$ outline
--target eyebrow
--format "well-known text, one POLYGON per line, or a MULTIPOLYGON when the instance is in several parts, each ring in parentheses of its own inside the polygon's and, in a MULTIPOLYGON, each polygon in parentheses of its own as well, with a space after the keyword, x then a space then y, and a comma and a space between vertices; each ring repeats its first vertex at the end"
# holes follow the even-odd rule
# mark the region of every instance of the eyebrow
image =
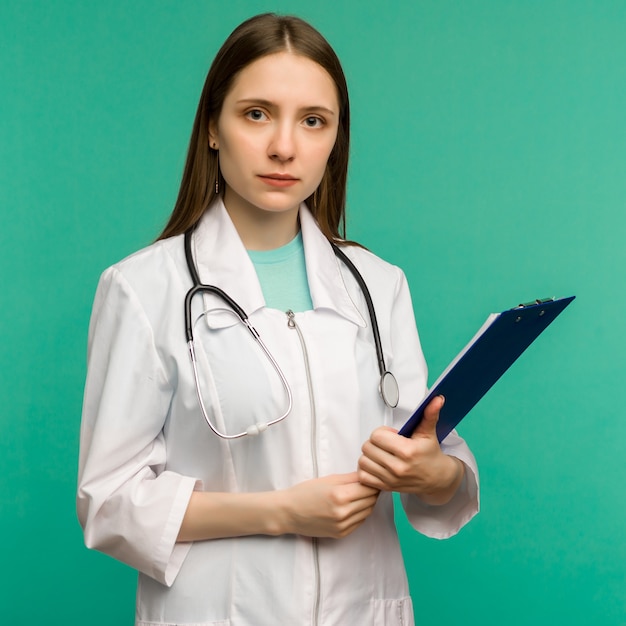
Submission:
MULTIPOLYGON (((273 102, 265 99, 257 98, 247 98, 236 101, 236 104, 249 104, 253 105, 255 104, 267 107, 268 108, 275 108, 277 105, 273 102)), ((322 112, 322 111, 331 116, 335 116, 336 112, 322 105, 315 105, 301 108, 300 110, 305 113, 322 112)))

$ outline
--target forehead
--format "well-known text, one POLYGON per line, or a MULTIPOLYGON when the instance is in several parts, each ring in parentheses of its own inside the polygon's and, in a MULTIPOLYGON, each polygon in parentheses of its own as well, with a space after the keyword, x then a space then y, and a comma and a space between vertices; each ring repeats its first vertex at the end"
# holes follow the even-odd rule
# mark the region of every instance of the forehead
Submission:
POLYGON ((299 103, 303 106, 323 106, 335 110, 339 108, 336 84, 328 72, 320 65, 307 57, 290 52, 284 51, 259 58, 242 69, 235 78, 225 100, 259 99, 299 103))

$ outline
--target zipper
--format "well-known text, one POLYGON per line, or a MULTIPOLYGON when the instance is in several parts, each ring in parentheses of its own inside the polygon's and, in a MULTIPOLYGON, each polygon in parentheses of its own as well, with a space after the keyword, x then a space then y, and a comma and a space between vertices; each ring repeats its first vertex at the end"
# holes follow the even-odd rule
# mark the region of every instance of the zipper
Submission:
POLYGON ((305 369, 309 394, 311 421, 311 454, 314 476, 319 477, 316 440, 317 442, 316 423, 316 414, 309 363, 308 353, 305 341, 301 331, 295 320, 295 314, 291 309, 286 312, 288 319, 288 327, 297 332, 302 350, 304 359, 305 369))
MULTIPOLYGON (((295 320, 295 314, 291 309, 286 312, 288 320, 287 324, 288 328, 297 332, 303 355, 307 384, 309 395, 311 422, 311 454, 314 476, 319 478, 319 472, 317 454, 317 439, 316 416, 315 404, 312 383, 308 353, 305 341, 302 332, 295 320)), ((320 575, 319 552, 319 542, 317 537, 312 537, 312 546, 315 582, 315 592, 312 617, 312 624, 315 626, 319 623, 319 617, 321 594, 320 575)))

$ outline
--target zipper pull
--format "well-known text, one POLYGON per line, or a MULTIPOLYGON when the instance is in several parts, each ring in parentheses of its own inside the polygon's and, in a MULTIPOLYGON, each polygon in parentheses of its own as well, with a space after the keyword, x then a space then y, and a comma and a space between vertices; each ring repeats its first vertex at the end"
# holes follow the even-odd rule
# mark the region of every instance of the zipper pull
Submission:
POLYGON ((292 329, 296 327, 296 324, 294 319, 295 317, 295 313, 290 309, 286 311, 286 314, 288 318, 288 327, 292 329))

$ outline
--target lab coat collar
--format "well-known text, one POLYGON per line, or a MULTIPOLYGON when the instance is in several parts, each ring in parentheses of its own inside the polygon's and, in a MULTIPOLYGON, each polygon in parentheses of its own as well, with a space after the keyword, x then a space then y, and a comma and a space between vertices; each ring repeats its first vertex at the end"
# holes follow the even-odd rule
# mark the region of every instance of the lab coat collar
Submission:
MULTIPOLYGON (((300 208, 299 214, 304 247, 308 282, 314 307, 316 309, 326 308, 334 311, 348 320, 362 327, 366 326, 366 322, 354 302, 347 288, 342 270, 343 264, 336 256, 329 241, 322 232, 307 206, 303 203, 300 208)), ((344 268, 348 275, 350 271, 344 268)))
MULTIPOLYGON (((253 264, 220 197, 207 210, 197 226, 193 239, 193 252, 201 282, 219 287, 229 295, 250 315, 265 305, 263 293, 253 264)), ((340 262, 336 257, 330 244, 319 228, 308 208, 304 203, 300 206, 299 213, 309 286, 314 309, 330 309, 359 326, 366 326, 365 321, 348 292, 340 266, 340 262)), ((235 318, 228 314, 224 316, 211 316, 210 326, 221 327, 235 323, 235 318)), ((225 304, 214 296, 205 296, 205 303, 208 308, 225 308, 225 304)))

